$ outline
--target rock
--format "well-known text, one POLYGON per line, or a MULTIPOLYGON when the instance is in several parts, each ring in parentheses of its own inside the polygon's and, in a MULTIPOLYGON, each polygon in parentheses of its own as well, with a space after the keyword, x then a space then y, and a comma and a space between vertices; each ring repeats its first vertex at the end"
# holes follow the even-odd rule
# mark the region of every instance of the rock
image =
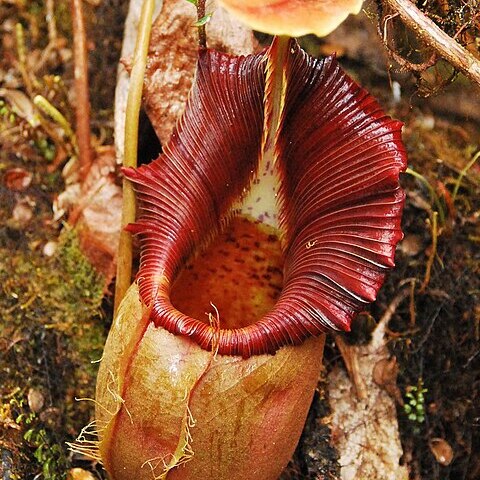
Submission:
POLYGON ((438 463, 444 466, 448 466, 451 462, 453 458, 454 454, 453 450, 449 443, 445 440, 441 438, 431 438, 429 441, 429 446, 431 451, 438 463))
POLYGON ((67 480, 97 480, 97 476, 96 478, 92 473, 81 468, 73 468, 68 471, 67 478, 67 480))
POLYGON ((41 411, 44 405, 45 401, 43 394, 39 390, 34 388, 30 388, 27 395, 27 399, 29 407, 31 411, 37 413, 41 411))

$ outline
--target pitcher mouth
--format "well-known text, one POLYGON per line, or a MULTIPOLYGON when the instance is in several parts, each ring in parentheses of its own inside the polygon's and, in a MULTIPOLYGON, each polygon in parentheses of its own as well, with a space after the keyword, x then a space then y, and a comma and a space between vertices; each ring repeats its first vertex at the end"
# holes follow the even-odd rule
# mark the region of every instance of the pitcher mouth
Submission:
MULTIPOLYGON (((405 195, 399 184, 399 173, 406 168, 406 155, 401 139, 402 124, 386 116, 376 101, 343 72, 334 58, 320 60, 309 57, 293 40, 277 39, 266 53, 242 57, 235 57, 208 50, 200 50, 196 81, 184 114, 163 154, 151 164, 135 169, 124 169, 125 174, 133 183, 140 203, 140 218, 129 230, 139 235, 142 249, 138 283, 142 302, 151 308, 151 321, 173 333, 188 336, 203 349, 217 348, 219 354, 249 356, 275 352, 283 346, 302 343, 305 339, 332 330, 349 330, 352 317, 375 298, 388 269, 394 265, 395 246, 402 236, 400 224, 405 195), (225 299, 208 298, 218 309, 213 311, 203 301, 197 306, 188 303, 188 290, 205 288, 182 279, 180 273, 191 259, 223 231, 226 224, 239 212, 254 215, 254 225, 272 220, 281 238, 282 254, 279 262, 280 249, 267 260, 283 271, 283 281, 276 280, 272 301, 266 299, 272 292, 262 290, 259 283, 254 289, 262 297, 261 308, 255 308, 244 291, 225 293, 225 299), (242 300, 249 315, 229 313, 229 309, 242 309, 242 300), (220 327, 209 323, 218 316, 220 327)), ((245 251, 239 262, 251 263, 251 252, 245 251)), ((208 255, 204 259, 208 270, 208 255)))
MULTIPOLYGON (((184 331, 179 333, 193 337, 201 347, 218 349, 218 353, 243 354, 242 348, 236 349, 235 345, 242 346, 257 328, 256 324, 273 310, 281 294, 283 283, 283 255, 277 230, 242 214, 231 219, 225 231, 218 235, 205 250, 199 253, 183 267, 169 289, 170 282, 164 283, 165 287, 154 307, 152 318, 175 318, 176 325, 184 331)), ((163 321, 157 325, 165 325, 163 321)))
POLYGON ((170 295, 172 306, 189 317, 210 324, 212 316, 216 316, 221 329, 229 330, 246 327, 255 323, 272 310, 280 295, 283 284, 283 255, 278 234, 274 228, 257 222, 247 216, 238 216, 233 218, 227 228, 206 249, 185 265, 173 285, 170 295))

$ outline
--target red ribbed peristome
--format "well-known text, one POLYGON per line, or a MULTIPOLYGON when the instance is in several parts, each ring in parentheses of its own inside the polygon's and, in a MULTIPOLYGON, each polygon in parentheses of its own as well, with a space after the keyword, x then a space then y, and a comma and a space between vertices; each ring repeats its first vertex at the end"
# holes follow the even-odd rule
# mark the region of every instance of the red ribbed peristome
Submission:
POLYGON ((249 327, 216 331, 214 327, 178 312, 170 303, 170 287, 180 269, 193 253, 219 232, 230 216, 233 203, 239 201, 249 187, 259 161, 263 124, 266 55, 234 57, 207 50, 200 52, 197 79, 184 115, 163 154, 148 166, 125 170, 126 176, 133 181, 140 203, 140 219, 129 229, 140 235, 142 251, 138 280, 142 301, 153 306, 151 320, 173 333, 188 336, 206 350, 218 342, 218 353, 245 356, 274 352, 284 345, 300 343, 329 329, 348 330, 353 316, 375 298, 388 268, 392 267, 396 243, 402 238, 400 225, 404 194, 399 185, 399 173, 406 168, 406 155, 401 139, 401 123, 386 116, 376 101, 344 73, 334 58, 319 60, 308 56, 293 41, 285 69, 287 84, 284 112, 277 139, 280 227, 285 244, 284 287, 274 309, 249 327))

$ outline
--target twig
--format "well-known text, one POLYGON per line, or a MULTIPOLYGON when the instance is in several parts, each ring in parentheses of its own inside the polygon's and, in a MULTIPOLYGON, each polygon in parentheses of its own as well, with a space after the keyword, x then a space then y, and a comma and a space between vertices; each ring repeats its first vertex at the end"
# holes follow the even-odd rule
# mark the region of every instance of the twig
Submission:
POLYGON ((340 335, 335 335, 335 342, 340 352, 345 364, 349 376, 355 388, 358 399, 367 399, 367 389, 365 381, 360 372, 360 368, 358 362, 358 356, 355 347, 347 344, 340 335))
POLYGON ((415 298, 415 289, 416 279, 412 279, 410 283, 410 300, 409 304, 410 318, 410 327, 412 328, 415 326, 416 322, 415 298))
MULTIPOLYGON (((198 23, 198 38, 199 46, 205 48, 207 44, 206 43, 206 29, 205 24, 198 23)), ((197 0, 197 17, 199 23, 200 21, 206 16, 205 0, 197 0)))
POLYGON ((31 97, 33 93, 32 81, 28 72, 27 67, 25 45, 24 29, 21 23, 17 23, 15 27, 17 52, 18 58, 18 67, 20 72, 26 89, 31 97))
POLYGON ((58 37, 58 33, 56 23, 54 5, 54 0, 46 0, 46 18, 48 31, 48 35, 49 41, 47 45, 43 50, 38 60, 33 68, 33 73, 38 73, 52 57, 52 53, 56 53, 58 57, 58 51, 63 40, 58 37))
POLYGON ((384 42, 387 49, 388 54, 392 57, 394 61, 398 63, 403 69, 421 73, 425 71, 436 64, 438 58, 436 53, 434 51, 429 58, 423 62, 419 63, 413 63, 407 60, 393 50, 384 42))
POLYGON ((54 0, 47 0, 46 3, 46 12, 47 10, 46 17, 48 30, 49 44, 56 45, 58 36, 57 31, 55 16, 54 7, 54 0))
POLYGON ((429 338, 433 329, 435 323, 438 317, 440 312, 447 301, 443 301, 436 306, 434 311, 432 312, 430 317, 428 320, 428 324, 426 329, 424 333, 421 338, 417 342, 415 348, 411 349, 410 352, 411 355, 418 353, 422 348, 425 343, 429 338))
MULTIPOLYGON (((127 167, 136 167, 137 163, 138 131, 139 119, 144 79, 154 7, 154 0, 144 0, 140 17, 139 28, 135 49, 126 109, 124 154, 123 165, 127 167)), ((132 241, 131 234, 124 229, 127 225, 135 221, 136 205, 134 190, 130 181, 124 178, 123 185, 122 226, 118 248, 114 311, 116 312, 131 282, 132 266, 132 241)))
POLYGON ((398 13, 405 25, 412 29, 415 33, 424 43, 430 47, 473 82, 480 86, 480 61, 453 39, 439 28, 436 24, 425 15, 409 0, 383 0, 395 13, 398 13))
POLYGON ((468 28, 469 24, 470 24, 474 23, 479 16, 480 15, 480 11, 478 14, 477 12, 469 22, 463 24, 457 31, 453 37, 455 40, 462 34, 464 30, 468 28))
POLYGON ((368 346, 373 350, 378 350, 384 343, 384 339, 387 326, 398 307, 410 294, 410 288, 403 288, 390 303, 384 313, 382 317, 378 323, 372 335, 372 338, 368 346))
POLYGON ((90 126, 90 108, 88 74, 88 62, 85 27, 83 15, 82 0, 71 0, 71 11, 73 31, 74 74, 74 85, 76 97, 75 111, 76 123, 75 128, 79 153, 80 173, 80 181, 84 181, 92 163, 91 135, 90 126))
POLYGON ((398 16, 398 13, 391 15, 387 15, 381 19, 379 17, 379 21, 377 24, 377 29, 379 36, 387 51, 387 54, 397 63, 406 70, 418 72, 423 72, 435 64, 437 60, 437 56, 434 51, 428 59, 420 63, 413 63, 409 61, 395 51, 395 47, 389 45, 388 36, 388 23, 398 16))
POLYGON ((432 235, 432 242, 431 251, 427 262, 425 276, 419 291, 422 293, 424 292, 430 281, 431 273, 431 269, 433 265, 437 252, 438 227, 438 223, 437 220, 438 216, 438 212, 434 211, 432 215, 431 229, 432 235))

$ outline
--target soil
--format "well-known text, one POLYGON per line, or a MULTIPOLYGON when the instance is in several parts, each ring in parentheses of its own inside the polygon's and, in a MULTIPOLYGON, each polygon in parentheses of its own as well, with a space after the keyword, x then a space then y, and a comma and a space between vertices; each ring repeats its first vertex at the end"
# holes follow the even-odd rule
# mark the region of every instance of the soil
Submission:
MULTIPOLYGON (((61 170, 71 154, 71 140, 58 133, 58 127, 48 120, 43 129, 29 113, 31 94, 26 87, 16 51, 16 22, 23 24, 28 69, 35 72, 34 91, 43 95, 73 122, 71 35, 67 1, 54 2, 60 45, 42 60, 48 41, 44 1, 1 3, 0 8, 0 258, 0 479, 22 479, 105 478, 101 465, 85 456, 73 453, 67 448, 93 416, 93 402, 78 399, 93 398, 96 367, 112 316, 111 297, 104 279, 85 258, 75 229, 53 216, 52 207, 65 186, 61 170), (78 468, 93 476, 77 477, 78 468), (22 92, 21 99, 11 91, 22 92)), ((419 175, 405 174, 401 181, 408 195, 403 218, 405 238, 398 248, 395 269, 391 272, 375 303, 355 320, 352 333, 344 338, 349 343, 367 342, 372 329, 401 288, 411 288, 411 295, 397 308, 388 327, 388 344, 399 365, 397 410, 405 463, 413 480, 480 479, 480 168, 476 163, 465 169, 480 147, 480 118, 470 113, 472 103, 480 108, 480 92, 460 77, 431 100, 419 97, 417 80, 409 74, 387 70, 387 61, 369 60, 379 49, 352 50, 345 46, 339 60, 352 76, 378 97, 390 115, 405 121, 404 138, 409 156, 409 167, 419 175), (392 88, 401 90, 400 99, 392 94, 392 88)), ((104 0, 97 6, 86 2, 89 35, 93 144, 104 146, 113 144, 113 95, 127 3, 122 0, 104 0)), ((297 452, 281 479, 340 479, 340 465, 331 437, 325 379, 320 383, 297 452)), ((343 361, 332 338, 326 347, 326 372, 343 361)), ((306 38, 303 43, 308 50, 325 53, 335 43, 306 38)))

